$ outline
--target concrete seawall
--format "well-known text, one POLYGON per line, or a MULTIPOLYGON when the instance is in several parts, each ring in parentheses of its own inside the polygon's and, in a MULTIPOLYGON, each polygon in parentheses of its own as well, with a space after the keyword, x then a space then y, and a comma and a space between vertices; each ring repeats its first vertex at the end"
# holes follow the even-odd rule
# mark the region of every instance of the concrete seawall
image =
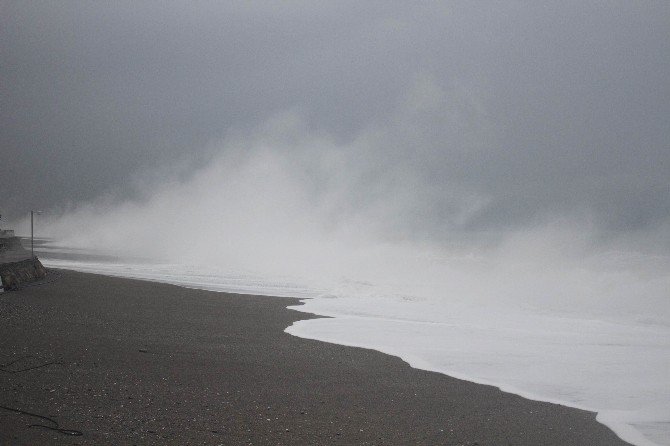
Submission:
MULTIPOLYGON (((21 285, 44 278, 46 274, 46 270, 37 258, 32 258, 30 252, 24 249, 19 238, 11 236, 9 237, 4 236, 0 238, 0 272, 1 286, 6 290, 11 290, 18 289, 21 285)), ((7 231, 3 231, 4 235, 8 235, 7 231)))
POLYGON ((2 283, 2 287, 6 290, 13 290, 18 289, 21 285, 35 281, 44 278, 46 275, 46 270, 38 259, 29 259, 16 262, 0 264, 0 278, 2 283))

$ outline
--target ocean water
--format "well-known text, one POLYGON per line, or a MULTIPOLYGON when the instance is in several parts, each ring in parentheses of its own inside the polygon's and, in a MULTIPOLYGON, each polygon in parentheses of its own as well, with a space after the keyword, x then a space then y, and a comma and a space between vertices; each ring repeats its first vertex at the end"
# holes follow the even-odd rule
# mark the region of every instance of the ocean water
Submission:
POLYGON ((87 272, 157 281, 206 290, 302 298, 302 304, 290 308, 331 318, 300 320, 285 330, 292 335, 346 345, 370 348, 400 357, 414 367, 443 373, 462 379, 495 386, 528 398, 553 402, 597 412, 597 419, 615 431, 622 439, 637 445, 670 445, 670 312, 668 308, 669 283, 665 257, 650 262, 659 270, 649 273, 649 260, 622 253, 609 253, 591 262, 561 270, 557 264, 539 268, 531 262, 500 266, 483 264, 479 259, 459 258, 457 262, 433 257, 406 259, 379 275, 372 271, 329 277, 275 275, 231 268, 104 258, 42 245, 38 253, 47 267, 64 268, 87 272))

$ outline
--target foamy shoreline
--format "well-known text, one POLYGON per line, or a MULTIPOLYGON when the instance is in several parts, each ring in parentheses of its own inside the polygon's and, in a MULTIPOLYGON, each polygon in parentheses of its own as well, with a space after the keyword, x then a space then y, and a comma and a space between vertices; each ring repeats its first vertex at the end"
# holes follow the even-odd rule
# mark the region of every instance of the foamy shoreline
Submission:
MULTIPOLYGON (((538 395, 510 385, 501 384, 500 381, 482 379, 467 373, 459 373, 457 369, 447 369, 433 364, 418 356, 413 356, 404 351, 368 342, 350 342, 344 337, 335 335, 329 337, 319 333, 325 324, 330 324, 343 319, 341 314, 315 309, 312 304, 317 303, 319 299, 310 299, 306 301, 307 305, 293 308, 300 311, 325 316, 335 317, 335 320, 309 320, 296 322, 293 326, 286 328, 287 333, 307 338, 330 342, 342 345, 370 348, 399 357, 416 368, 433 371, 477 383, 496 386, 505 391, 517 394, 529 399, 551 402, 594 412, 593 408, 576 404, 570 401, 538 395), (319 328, 315 331, 308 332, 303 328, 310 325, 319 328)), ((238 284, 215 284, 211 283, 204 285, 196 281, 171 278, 164 274, 149 275, 142 276, 137 270, 133 270, 133 277, 155 281, 166 282, 188 287, 220 291, 229 291, 253 294, 259 294, 259 289, 252 290, 251 288, 242 289, 238 284)), ((629 442, 640 445, 655 445, 621 419, 608 418, 607 414, 601 413, 598 419, 612 429, 622 438, 629 442)), ((266 295, 281 294, 292 297, 301 294, 305 297, 315 297, 309 295, 310 291, 285 286, 274 288, 280 293, 272 293, 268 291, 261 293, 266 295)), ((108 268, 104 271, 98 271, 104 274, 123 275, 124 272, 112 271, 108 268)), ((252 286, 259 287, 258 282, 252 286)))

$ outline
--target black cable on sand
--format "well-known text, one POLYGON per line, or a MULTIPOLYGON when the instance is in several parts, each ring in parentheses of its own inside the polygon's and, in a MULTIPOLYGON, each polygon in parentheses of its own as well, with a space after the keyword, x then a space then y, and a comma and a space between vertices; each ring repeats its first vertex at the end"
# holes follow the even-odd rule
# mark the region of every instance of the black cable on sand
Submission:
POLYGON ((50 426, 39 424, 31 424, 27 426, 31 428, 35 427, 38 428, 42 428, 50 430, 57 432, 61 434, 73 436, 83 436, 82 432, 77 430, 67 429, 60 428, 59 423, 53 419, 49 417, 5 406, 0 405, 0 409, 2 409, 19 414, 37 418, 50 422, 54 426, 50 426))

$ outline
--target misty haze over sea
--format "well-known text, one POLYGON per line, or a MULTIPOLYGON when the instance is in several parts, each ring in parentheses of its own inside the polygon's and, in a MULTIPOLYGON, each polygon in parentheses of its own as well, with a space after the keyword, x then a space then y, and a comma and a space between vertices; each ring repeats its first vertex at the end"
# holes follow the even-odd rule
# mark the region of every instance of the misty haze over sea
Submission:
POLYGON ((403 3, 385 2, 174 4, 19 3, 0 4, 0 98, 0 209, 2 226, 29 234, 28 210, 44 210, 36 222, 37 235, 50 240, 37 251, 45 265, 167 282, 208 289, 307 298, 299 310, 334 317, 301 321, 286 329, 294 335, 381 350, 401 357, 414 366, 488 384, 529 397, 592 410, 624 439, 639 445, 670 445, 670 57, 670 4, 663 2, 403 3))

